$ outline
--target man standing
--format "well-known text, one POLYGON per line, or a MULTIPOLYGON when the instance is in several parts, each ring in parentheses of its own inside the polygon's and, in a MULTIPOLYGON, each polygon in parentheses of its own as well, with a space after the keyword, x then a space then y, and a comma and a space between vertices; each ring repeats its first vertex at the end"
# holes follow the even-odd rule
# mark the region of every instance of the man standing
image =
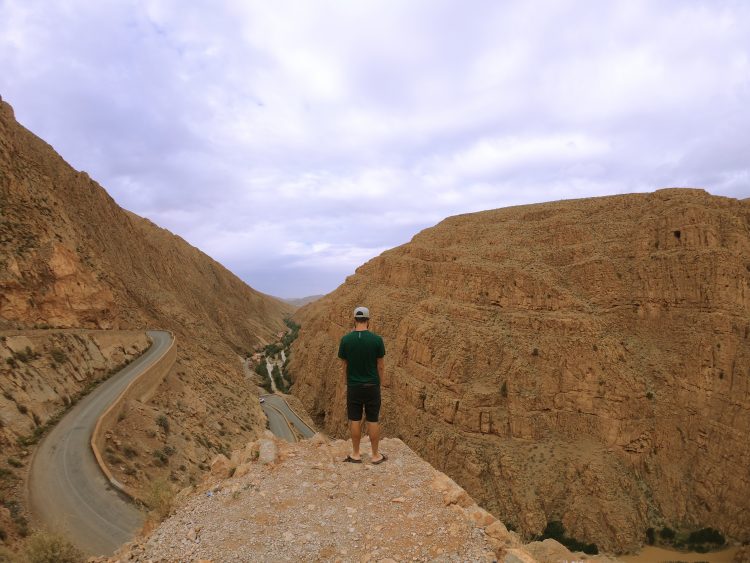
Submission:
POLYGON ((357 307, 354 312, 355 327, 353 331, 342 337, 339 347, 338 356, 343 361, 343 369, 347 384, 347 407, 352 443, 352 453, 344 461, 352 463, 361 463, 360 446, 362 413, 364 408, 372 450, 371 463, 379 464, 387 460, 386 455, 378 452, 380 430, 378 421, 381 402, 380 382, 383 378, 385 349, 383 339, 378 335, 369 331, 369 310, 365 307, 357 307))

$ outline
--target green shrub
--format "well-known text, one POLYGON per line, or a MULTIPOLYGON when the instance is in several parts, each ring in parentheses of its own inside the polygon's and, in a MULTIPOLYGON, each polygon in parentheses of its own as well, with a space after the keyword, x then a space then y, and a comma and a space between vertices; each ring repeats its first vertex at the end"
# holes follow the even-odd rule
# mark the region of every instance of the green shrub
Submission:
POLYGON ((266 357, 271 357, 277 354, 281 351, 281 347, 276 343, 272 343, 265 346, 265 347, 263 351, 266 357))
POLYGON ((540 541, 550 538, 557 541, 572 551, 581 551, 587 554, 594 555, 598 554, 598 548, 596 544, 592 543, 586 543, 566 535, 564 526, 561 521, 550 521, 547 525, 542 535, 535 538, 540 541))
POLYGON ((274 364, 272 371, 273 380, 278 390, 282 392, 288 391, 287 386, 281 375, 281 372, 279 368, 278 364, 274 364))
POLYGON ((7 460, 8 464, 16 468, 19 468, 24 466, 23 462, 13 457, 9 457, 7 460))
POLYGON ((169 433, 169 421, 165 415, 162 414, 157 417, 156 422, 158 426, 159 426, 163 429, 165 433, 169 433))
POLYGON ((164 466, 168 463, 168 456, 160 449, 152 451, 152 455, 157 463, 157 465, 164 466))
POLYGON ((27 560, 31 563, 77 563, 85 561, 84 555, 65 538, 59 535, 46 532, 37 532, 28 539, 23 552, 27 560))
POLYGON ((659 535, 663 540, 668 540, 666 541, 672 540, 675 538, 676 534, 674 530, 668 527, 664 527, 660 530, 659 535))
POLYGON ((147 506, 151 509, 152 513, 159 521, 163 520, 168 516, 172 509, 174 497, 174 492, 168 482, 162 479, 157 479, 151 483, 146 492, 145 499, 147 506))
POLYGON ((690 533, 687 542, 692 545, 708 543, 715 544, 719 546, 724 545, 726 541, 724 536, 718 531, 709 527, 690 533))
POLYGON ((68 360, 67 356, 64 351, 56 348, 51 351, 52 359, 58 364, 62 364, 68 360))

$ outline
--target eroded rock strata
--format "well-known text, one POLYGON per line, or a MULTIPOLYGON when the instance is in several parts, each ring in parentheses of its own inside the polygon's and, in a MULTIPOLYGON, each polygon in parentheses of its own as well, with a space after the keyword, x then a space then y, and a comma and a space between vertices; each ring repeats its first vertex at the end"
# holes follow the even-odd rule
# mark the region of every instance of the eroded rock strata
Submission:
MULTIPOLYGON (((119 207, 103 188, 83 172, 75 171, 47 144, 16 122, 11 106, 0 100, 0 330, 15 330, 19 335, 33 329, 53 332, 65 328, 110 329, 168 329, 176 335, 178 361, 148 405, 131 400, 108 439, 106 459, 118 480, 138 488, 162 477, 177 487, 197 480, 213 456, 256 437, 265 427, 265 418, 259 406, 255 381, 245 376, 239 356, 275 339, 292 307, 252 289, 218 263, 167 230, 119 207)), ((22 400, 31 405, 45 400, 51 381, 26 387, 22 400)), ((0 388, 7 389, 22 378, 26 363, 0 371, 0 388)), ((0 428, 19 419, 12 401, 0 402, 0 428)), ((71 363, 71 372, 82 378, 83 370, 71 363)))
POLYGON ((327 433, 342 437, 346 431, 345 387, 336 358, 337 341, 349 328, 353 307, 366 304, 373 313, 372 329, 385 336, 390 383, 384 390, 384 432, 397 436, 434 465, 452 477, 501 520, 529 536, 541 532, 548 521, 561 519, 570 535, 594 543, 608 552, 629 550, 643 544, 647 527, 716 527, 729 537, 750 541, 750 299, 750 202, 712 196, 702 190, 670 189, 650 193, 524 206, 451 217, 362 266, 339 289, 297 313, 303 328, 292 352, 293 389, 327 433))

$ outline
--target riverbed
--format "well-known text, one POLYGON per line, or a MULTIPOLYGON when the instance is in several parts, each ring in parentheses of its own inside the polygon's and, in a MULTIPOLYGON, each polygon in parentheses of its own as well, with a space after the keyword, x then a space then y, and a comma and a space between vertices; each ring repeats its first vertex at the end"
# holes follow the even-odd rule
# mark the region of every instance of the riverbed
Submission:
POLYGON ((707 553, 684 552, 651 546, 646 546, 637 555, 618 556, 618 559, 627 563, 652 563, 679 562, 694 563, 698 562, 721 563, 731 563, 739 547, 731 547, 720 551, 707 553))

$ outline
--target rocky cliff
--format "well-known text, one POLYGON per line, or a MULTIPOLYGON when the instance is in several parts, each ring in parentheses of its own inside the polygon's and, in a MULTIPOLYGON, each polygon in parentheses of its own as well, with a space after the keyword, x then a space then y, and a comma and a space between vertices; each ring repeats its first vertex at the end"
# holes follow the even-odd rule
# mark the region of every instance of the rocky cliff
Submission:
MULTIPOLYGON (((137 486, 162 475, 177 484, 195 481, 202 466, 214 455, 255 437, 265 426, 265 419, 259 407, 256 386, 244 375, 239 355, 273 340, 285 326, 282 319, 294 309, 289 305, 253 290, 222 266, 175 235, 134 214, 121 209, 103 189, 85 173, 72 169, 50 146, 17 123, 10 106, 0 100, 0 329, 22 333, 31 329, 54 330, 71 327, 95 329, 168 329, 176 334, 178 357, 175 367, 149 404, 131 403, 111 437, 107 457, 118 479, 137 486)), ((19 377, 19 367, 1 373, 3 390, 19 377)), ((0 402, 0 423, 18 415, 0 402)), ((28 387, 26 393, 45 393, 46 386, 28 387)), ((42 396, 23 399, 31 404, 42 396)))
POLYGON ((596 544, 605 551, 627 551, 644 543, 647 527, 693 528, 711 526, 736 539, 750 540, 750 440, 750 202, 711 196, 702 190, 670 189, 650 193, 523 206, 452 217, 362 266, 339 289, 296 313, 302 328, 292 350, 293 393, 300 397, 318 423, 332 435, 343 436, 346 426, 344 387, 336 357, 337 340, 349 329, 353 307, 366 304, 373 314, 372 328, 386 339, 388 384, 384 391, 383 427, 466 488, 485 508, 527 536, 541 532, 548 521, 561 520, 570 535, 596 544))
POLYGON ((60 327, 113 328, 137 326, 164 327, 186 334, 222 335, 221 339, 243 350, 271 337, 283 326, 281 319, 291 308, 280 301, 256 292, 219 264, 175 235, 134 214, 121 209, 107 193, 84 172, 76 172, 48 145, 18 124, 9 105, 0 101, 0 282, 0 328, 35 325, 60 327))
MULTIPOLYGON (((390 459, 382 465, 340 463, 352 445, 339 440, 330 442, 318 433, 312 440, 291 445, 268 436, 232 453, 231 460, 221 455, 213 461, 211 473, 202 484, 180 493, 175 512, 148 537, 124 546, 114 558, 102 558, 98 561, 144 561, 356 561, 365 562, 426 561, 445 562, 456 561, 524 563, 582 560, 605 563, 613 560, 604 556, 592 557, 572 553, 553 539, 523 545, 518 536, 481 508, 461 487, 418 457, 399 439, 385 439, 382 444, 390 459)), ((369 442, 363 441, 363 452, 369 454, 369 442)))

